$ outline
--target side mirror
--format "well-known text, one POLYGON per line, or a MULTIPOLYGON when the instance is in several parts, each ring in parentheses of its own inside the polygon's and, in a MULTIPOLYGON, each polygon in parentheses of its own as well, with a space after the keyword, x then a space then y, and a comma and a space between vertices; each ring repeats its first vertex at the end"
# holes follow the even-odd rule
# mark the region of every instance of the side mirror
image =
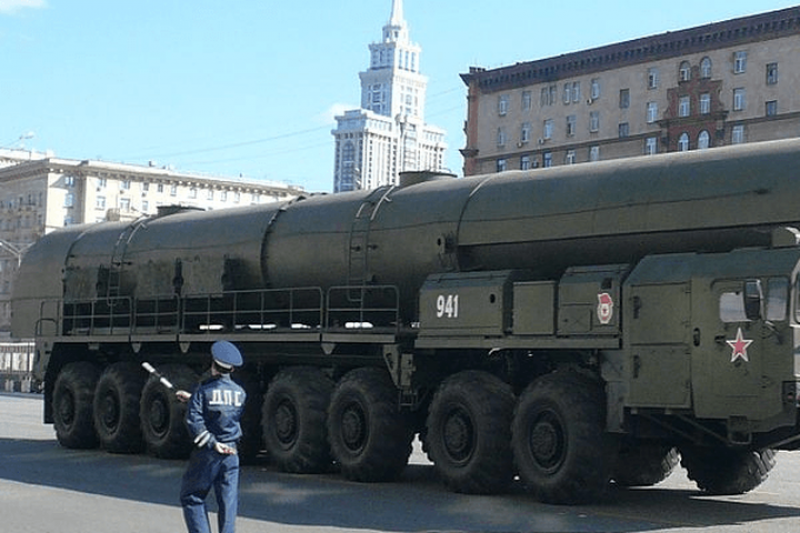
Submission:
POLYGON ((756 279, 757 280, 747 280, 745 283, 743 299, 744 297, 744 304, 745 314, 748 320, 753 321, 760 320, 763 315, 763 293, 761 281, 756 279))

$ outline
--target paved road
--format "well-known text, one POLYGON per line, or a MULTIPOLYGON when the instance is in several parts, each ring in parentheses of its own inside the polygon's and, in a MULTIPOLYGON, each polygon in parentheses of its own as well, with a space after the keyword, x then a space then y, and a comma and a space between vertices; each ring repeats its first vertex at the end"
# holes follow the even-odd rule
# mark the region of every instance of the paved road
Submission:
MULTIPOLYGON (((768 481, 752 493, 735 497, 702 497, 680 470, 656 488, 614 491, 607 503, 592 506, 564 507, 540 504, 516 489, 503 496, 468 496, 449 493, 441 486, 423 455, 416 451, 401 483, 366 485, 348 482, 336 476, 293 476, 276 472, 267 465, 245 466, 241 479, 239 533, 353 532, 504 533, 541 532, 700 532, 795 533, 800 530, 800 453, 780 453, 777 466, 768 481)), ((183 461, 164 461, 141 456, 110 455, 99 451, 64 450, 55 441, 52 427, 41 424, 41 398, 27 395, 0 395, 0 531, 18 533, 163 533, 184 531, 181 512, 176 500, 184 465, 183 461)))

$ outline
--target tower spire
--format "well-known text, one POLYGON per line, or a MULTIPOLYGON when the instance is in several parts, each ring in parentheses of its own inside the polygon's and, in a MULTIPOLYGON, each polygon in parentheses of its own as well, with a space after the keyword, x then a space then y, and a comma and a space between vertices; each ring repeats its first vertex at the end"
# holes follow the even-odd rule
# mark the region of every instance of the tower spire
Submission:
POLYGON ((402 0, 393 0, 392 5, 392 11, 390 19, 390 25, 395 26, 399 26, 404 25, 403 4, 402 0))

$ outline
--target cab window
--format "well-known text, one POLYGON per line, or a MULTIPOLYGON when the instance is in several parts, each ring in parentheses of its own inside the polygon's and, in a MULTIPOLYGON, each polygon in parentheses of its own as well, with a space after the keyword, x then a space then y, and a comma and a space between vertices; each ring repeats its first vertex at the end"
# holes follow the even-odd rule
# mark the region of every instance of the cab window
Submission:
POLYGON ((789 296, 789 280, 785 278, 769 278, 768 283, 766 310, 766 320, 771 321, 778 322, 786 320, 789 296))
POLYGON ((740 290, 735 292, 725 292, 720 295, 719 309, 720 311, 720 318, 723 323, 740 322, 748 322, 745 311, 743 294, 740 290))
MULTIPOLYGON (((767 283, 764 306, 764 318, 769 321, 778 322, 786 320, 789 296, 789 281, 785 278, 770 278, 767 283)), ((720 295, 720 318, 723 323, 744 322, 749 322, 745 310, 743 289, 739 291, 725 292, 720 295)))

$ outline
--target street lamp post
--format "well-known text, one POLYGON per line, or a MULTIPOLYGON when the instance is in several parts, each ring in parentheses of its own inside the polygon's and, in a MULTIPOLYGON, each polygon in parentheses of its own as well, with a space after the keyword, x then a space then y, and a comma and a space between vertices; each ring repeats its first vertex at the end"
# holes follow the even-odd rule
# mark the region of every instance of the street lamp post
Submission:
POLYGON ((16 258, 18 263, 18 268, 21 264, 22 258, 27 250, 33 243, 29 243, 24 245, 15 245, 7 241, 0 239, 0 247, 10 253, 16 258))

